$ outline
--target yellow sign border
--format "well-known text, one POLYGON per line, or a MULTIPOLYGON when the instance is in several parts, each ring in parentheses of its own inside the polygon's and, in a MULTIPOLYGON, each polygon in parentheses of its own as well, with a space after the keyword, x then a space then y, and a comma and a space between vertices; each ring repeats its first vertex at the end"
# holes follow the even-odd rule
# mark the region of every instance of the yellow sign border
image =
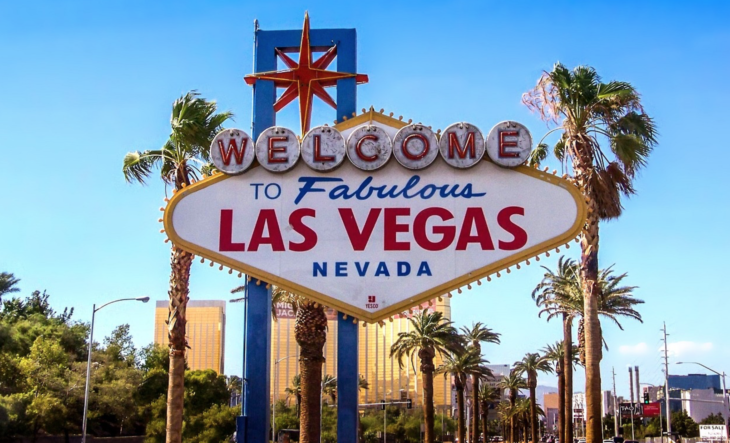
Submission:
POLYGON ((175 246, 260 280, 274 284, 289 291, 299 294, 361 320, 376 322, 400 313, 436 297, 441 296, 475 281, 481 279, 560 246, 566 244, 578 236, 583 228, 587 215, 587 207, 582 196, 577 188, 567 180, 551 174, 524 166, 513 168, 516 173, 522 173, 567 190, 575 200, 577 207, 576 219, 572 227, 566 233, 525 250, 430 289, 375 313, 371 313, 285 279, 237 261, 216 252, 205 249, 180 238, 175 231, 172 222, 172 215, 177 204, 187 195, 233 177, 220 173, 202 180, 179 191, 170 199, 164 213, 163 222, 166 234, 175 246))

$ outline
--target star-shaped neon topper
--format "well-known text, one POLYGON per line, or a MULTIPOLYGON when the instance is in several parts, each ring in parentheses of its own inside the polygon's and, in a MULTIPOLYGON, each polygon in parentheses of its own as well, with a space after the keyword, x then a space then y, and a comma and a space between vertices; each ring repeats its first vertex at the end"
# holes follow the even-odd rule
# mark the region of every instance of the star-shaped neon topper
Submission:
POLYGON ((305 13, 298 63, 277 48, 276 53, 289 69, 256 73, 245 76, 246 84, 253 85, 258 80, 269 80, 274 82, 275 87, 286 88, 282 95, 274 102, 274 111, 278 112, 298 97, 299 101, 301 130, 303 135, 310 129, 313 97, 315 95, 335 109, 337 105, 324 88, 336 86, 338 80, 350 78, 355 78, 357 84, 368 83, 368 76, 364 74, 346 73, 326 70, 337 54, 337 45, 333 46, 314 62, 312 62, 312 49, 309 36, 309 15, 305 13))

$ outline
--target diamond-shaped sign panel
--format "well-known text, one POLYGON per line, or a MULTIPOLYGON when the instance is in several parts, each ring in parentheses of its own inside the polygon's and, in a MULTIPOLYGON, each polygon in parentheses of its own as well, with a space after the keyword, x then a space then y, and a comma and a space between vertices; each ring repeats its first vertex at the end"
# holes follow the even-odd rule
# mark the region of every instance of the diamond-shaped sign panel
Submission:
MULTIPOLYGON (((525 167, 506 169, 485 160, 468 169, 456 169, 439 158, 424 170, 409 170, 392 159, 378 171, 363 171, 347 161, 332 172, 318 172, 301 162, 286 173, 273 173, 257 166, 238 176, 215 175, 180 191, 170 200, 164 216, 166 232, 175 245, 208 259, 315 300, 363 320, 378 321, 571 241, 581 232, 587 210, 577 189, 569 182, 550 174, 525 167)), ((362 124, 375 124, 393 134, 405 123, 382 116, 373 120, 372 116, 363 122, 353 119, 338 127, 345 137, 362 124)))

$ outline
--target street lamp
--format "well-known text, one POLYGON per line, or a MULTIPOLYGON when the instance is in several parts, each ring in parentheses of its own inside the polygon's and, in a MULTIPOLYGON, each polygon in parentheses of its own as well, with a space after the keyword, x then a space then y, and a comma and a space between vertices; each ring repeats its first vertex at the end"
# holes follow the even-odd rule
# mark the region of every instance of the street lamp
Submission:
POLYGON ((722 377, 723 403, 723 408, 727 414, 730 407, 727 402, 727 393, 725 381, 725 377, 726 375, 724 371, 721 373, 705 365, 698 362, 676 362, 676 364, 695 364, 700 366, 722 377))
POLYGON ((278 373, 277 366, 280 362, 296 356, 297 355, 290 355, 274 361, 274 399, 272 425, 272 435, 274 441, 278 441, 276 434, 276 423, 275 421, 276 405, 278 398, 278 383, 277 385, 278 373))
POLYGON ((109 305, 117 302, 126 301, 140 301, 146 304, 149 300, 149 297, 128 298, 124 298, 111 301, 104 304, 97 308, 95 303, 92 307, 92 317, 88 347, 88 355, 86 377, 82 429, 82 443, 86 443, 87 427, 87 417, 90 383, 91 361, 92 355, 93 335, 96 312, 109 305))

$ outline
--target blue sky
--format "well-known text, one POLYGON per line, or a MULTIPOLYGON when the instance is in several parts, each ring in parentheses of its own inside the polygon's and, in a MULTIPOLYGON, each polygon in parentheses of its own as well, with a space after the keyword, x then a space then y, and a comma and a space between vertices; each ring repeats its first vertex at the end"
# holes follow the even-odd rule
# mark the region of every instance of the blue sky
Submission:
MULTIPOLYGON (((310 11, 312 28, 354 27, 358 30, 359 71, 370 75, 370 83, 358 88, 358 107, 375 107, 441 128, 462 119, 486 129, 506 118, 526 123, 536 139, 546 132, 546 127, 520 103, 520 96, 557 60, 571 67, 581 64, 593 65, 604 78, 630 81, 642 93, 646 111, 657 120, 661 141, 635 184, 639 194, 626 202, 622 219, 602 225, 600 259, 603 267, 614 263, 647 303, 640 308, 645 322, 624 321, 625 331, 606 323, 605 332, 610 349, 602 362, 604 389, 611 387, 610 370, 616 367, 619 393, 628 394, 627 365, 641 365, 642 381, 661 383, 660 328, 665 320, 670 336, 671 360, 697 360, 718 370, 730 371, 730 346, 725 342, 727 229, 729 180, 723 160, 730 67, 730 6, 722 1, 574 2, 373 2, 351 5, 346 2, 137 1, 81 2, 24 1, 0 3, 0 84, 4 89, 0 113, 0 187, 5 210, 0 218, 0 270, 16 273, 24 295, 35 289, 47 289, 55 307, 74 306, 77 320, 90 321, 92 303, 148 294, 153 300, 166 298, 169 251, 157 224, 165 189, 155 180, 147 187, 125 184, 121 172, 122 157, 129 151, 160 147, 168 135, 170 106, 173 100, 192 88, 235 113, 235 126, 248 130, 251 118, 251 91, 241 78, 252 71, 253 19, 258 18, 263 29, 300 29, 305 9, 310 11)), ((509 363, 560 338, 560 323, 541 320, 529 295, 542 274, 533 265, 453 298, 453 319, 459 326, 480 320, 504 335, 502 346, 486 346, 486 357, 493 363, 509 363)), ((119 324, 128 322, 139 347, 152 341, 154 304, 118 304, 98 313, 98 338, 119 324)), ((239 280, 197 263, 192 272, 192 299, 226 299, 239 280)), ((241 305, 228 305, 226 373, 240 372, 241 305)), ((318 102, 312 122, 332 122, 335 113, 318 102)), ((282 124, 296 129, 297 114, 293 105, 278 116, 282 124)), ((674 365, 670 373, 702 372, 701 368, 674 365)), ((554 266, 556 255, 540 263, 554 266)), ((548 375, 541 384, 556 384, 548 375)))

